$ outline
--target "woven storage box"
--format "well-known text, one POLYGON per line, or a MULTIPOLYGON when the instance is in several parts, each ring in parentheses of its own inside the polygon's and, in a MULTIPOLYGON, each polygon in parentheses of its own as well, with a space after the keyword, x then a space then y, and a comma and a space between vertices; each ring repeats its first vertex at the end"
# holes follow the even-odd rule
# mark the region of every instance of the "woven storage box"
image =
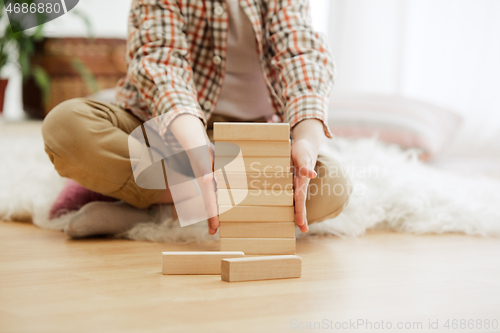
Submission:
POLYGON ((51 78, 51 92, 44 104, 41 92, 32 79, 27 80, 23 88, 23 100, 25 109, 32 117, 43 118, 54 107, 64 101, 72 98, 89 96, 92 92, 72 63, 79 62, 83 63, 96 79, 100 89, 105 89, 114 87, 119 79, 125 76, 127 68, 125 59, 126 49, 126 39, 97 39, 75 38, 47 38, 37 45, 35 54, 32 58, 32 64, 42 66, 51 78))

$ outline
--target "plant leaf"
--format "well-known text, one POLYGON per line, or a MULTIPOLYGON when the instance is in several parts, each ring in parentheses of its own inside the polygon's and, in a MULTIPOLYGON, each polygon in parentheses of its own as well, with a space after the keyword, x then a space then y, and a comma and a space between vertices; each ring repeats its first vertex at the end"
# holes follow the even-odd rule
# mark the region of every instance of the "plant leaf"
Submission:
POLYGON ((90 69, 79 59, 79 58, 75 57, 70 61, 72 66, 80 75, 91 92, 92 94, 98 92, 100 89, 99 82, 98 84, 97 80, 90 69))
POLYGON ((37 65, 33 67, 32 71, 32 75, 37 86, 40 88, 42 92, 42 96, 43 104, 46 105, 49 99, 51 90, 51 81, 50 77, 46 71, 45 70, 45 69, 40 66, 37 65))

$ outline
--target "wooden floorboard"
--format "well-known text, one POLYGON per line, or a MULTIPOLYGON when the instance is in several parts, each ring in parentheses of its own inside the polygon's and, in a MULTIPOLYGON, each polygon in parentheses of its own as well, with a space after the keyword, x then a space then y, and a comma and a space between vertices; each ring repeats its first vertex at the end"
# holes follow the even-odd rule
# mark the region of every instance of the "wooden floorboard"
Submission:
MULTIPOLYGON (((220 281, 220 276, 165 276, 160 273, 161 251, 216 250, 217 244, 172 245, 124 240, 96 239, 75 241, 69 240, 60 232, 45 230, 23 223, 0 222, 0 332, 261 332, 334 331, 328 330, 299 329, 300 325, 319 324, 365 320, 375 323, 422 322, 423 329, 388 330, 392 332, 459 332, 463 330, 444 329, 445 319, 500 319, 500 240, 496 238, 483 238, 458 235, 412 235, 383 232, 373 232, 359 238, 315 237, 297 240, 297 254, 302 257, 302 278, 295 279, 229 283, 220 281), (428 330, 429 321, 439 320, 440 330, 428 330)), ((482 328, 464 331, 475 332, 496 332, 482 328)), ((353 332, 372 332, 359 325, 353 332)))

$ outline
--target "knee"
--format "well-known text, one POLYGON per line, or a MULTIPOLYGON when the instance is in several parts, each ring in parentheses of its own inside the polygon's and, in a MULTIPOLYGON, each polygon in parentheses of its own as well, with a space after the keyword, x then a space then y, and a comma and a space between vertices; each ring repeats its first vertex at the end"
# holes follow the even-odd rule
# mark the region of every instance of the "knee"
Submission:
POLYGON ((81 106, 85 104, 85 100, 81 98, 76 98, 61 103, 51 110, 47 115, 44 120, 42 128, 42 135, 45 141, 50 140, 58 136, 68 128, 71 130, 74 126, 76 121, 79 116, 77 110, 81 109, 81 106))
POLYGON ((309 198, 307 204, 308 218, 310 222, 316 222, 335 217, 340 214, 347 205, 352 191, 352 185, 343 167, 333 158, 323 156, 318 159, 316 170, 318 177, 311 180, 308 191, 309 198))
POLYGON ((319 176, 311 182, 309 191, 311 195, 318 195, 323 197, 329 201, 332 210, 336 210, 344 206, 349 199, 350 195, 352 192, 352 185, 348 178, 345 174, 337 174, 335 169, 330 169, 331 173, 324 176, 319 176))
POLYGON ((81 134, 83 128, 79 125, 80 119, 83 115, 81 111, 85 109, 85 99, 81 98, 76 98, 64 102, 58 105, 48 113, 44 120, 42 127, 42 135, 46 148, 53 151, 58 151, 65 150, 65 148, 72 146, 81 134))

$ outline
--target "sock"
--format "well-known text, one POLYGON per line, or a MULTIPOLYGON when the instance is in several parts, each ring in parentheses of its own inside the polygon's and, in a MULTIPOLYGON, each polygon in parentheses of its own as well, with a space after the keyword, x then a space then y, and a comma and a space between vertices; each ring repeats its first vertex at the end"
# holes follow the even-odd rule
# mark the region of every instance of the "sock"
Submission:
POLYGON ((78 210, 86 204, 95 201, 102 201, 109 202, 118 201, 118 199, 106 196, 89 190, 82 186, 72 179, 68 179, 64 187, 51 208, 49 215, 49 219, 54 219, 72 211, 78 210))
POLYGON ((130 229, 139 223, 154 221, 156 211, 155 206, 148 209, 142 209, 136 208, 122 201, 116 202, 97 202, 88 203, 84 206, 71 218, 64 231, 70 238, 81 238, 100 235, 114 235, 126 231, 130 229))

